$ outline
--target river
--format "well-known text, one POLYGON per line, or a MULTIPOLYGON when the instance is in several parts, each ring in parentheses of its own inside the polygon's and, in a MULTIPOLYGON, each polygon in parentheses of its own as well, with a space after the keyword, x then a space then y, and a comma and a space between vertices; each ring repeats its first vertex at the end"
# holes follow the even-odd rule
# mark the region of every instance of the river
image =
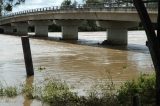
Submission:
MULTIPOLYGON (((102 81, 111 77, 114 82, 119 84, 119 83, 136 78, 141 73, 152 73, 154 69, 152 63, 150 55, 148 49, 145 45, 146 40, 146 36, 144 31, 128 31, 128 46, 124 47, 120 46, 105 46, 99 45, 102 41, 106 39, 106 32, 79 32, 79 41, 67 41, 57 40, 61 37, 61 33, 49 33, 50 39, 37 39, 31 38, 30 40, 32 55, 33 63, 35 72, 34 81, 32 82, 40 82, 46 78, 53 78, 58 79, 64 81, 70 85, 74 85, 78 90, 87 89, 93 84, 98 81, 102 81), (45 67, 45 70, 39 71, 39 67, 45 67)), ((22 48, 21 41, 20 37, 0 34, 0 79, 1 83, 5 83, 7 85, 17 85, 21 83, 26 83, 26 78, 25 67, 22 48)), ((31 106, 26 104, 22 102, 26 100, 21 97, 17 97, 16 101, 15 99, 16 106, 24 104, 24 106, 31 106), (21 100, 21 102, 18 101, 21 100)), ((10 106, 7 102, 0 102, 0 106, 10 106)), ((33 101, 31 105, 35 106, 38 102, 33 101)))

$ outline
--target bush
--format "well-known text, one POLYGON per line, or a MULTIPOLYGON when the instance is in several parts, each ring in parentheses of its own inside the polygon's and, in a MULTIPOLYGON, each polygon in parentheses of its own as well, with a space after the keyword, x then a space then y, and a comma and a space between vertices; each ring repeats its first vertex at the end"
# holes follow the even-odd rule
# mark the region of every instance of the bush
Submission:
POLYGON ((49 103, 56 106, 58 105, 60 106, 71 106, 68 104, 75 103, 77 101, 78 97, 76 93, 71 92, 69 88, 65 83, 59 82, 57 82, 52 80, 50 81, 44 85, 44 89, 43 87, 42 92, 40 99, 41 97, 42 101, 49 103), (65 102, 65 105, 64 104, 65 102))
POLYGON ((18 95, 17 90, 17 88, 15 87, 6 87, 4 90, 4 94, 8 97, 13 97, 18 95))
POLYGON ((117 92, 117 98, 120 104, 125 105, 130 105, 132 104, 132 100, 133 96, 138 94, 139 95, 141 100, 141 104, 145 106, 145 105, 149 105, 149 104, 153 106, 154 105, 155 105, 156 96, 155 91, 156 93, 155 84, 155 75, 142 75, 136 80, 129 81, 123 84, 117 92))
MULTIPOLYGON (((155 104, 156 97, 155 90, 155 75, 142 75, 136 80, 129 81, 125 83, 117 90, 116 90, 112 80, 110 81, 106 80, 100 84, 99 83, 95 85, 91 88, 86 96, 80 96, 76 93, 71 91, 71 90, 67 84, 59 81, 51 80, 50 79, 46 81, 42 84, 40 86, 24 85, 21 91, 22 93, 30 99, 37 99, 49 104, 53 106, 131 106, 132 104, 133 96, 138 95, 140 96, 140 99, 142 106, 150 106, 148 105, 154 106, 155 104)), ((18 95, 16 87, 4 87, 1 83, 0 86, 0 96, 4 96, 11 97, 16 96, 18 95)))

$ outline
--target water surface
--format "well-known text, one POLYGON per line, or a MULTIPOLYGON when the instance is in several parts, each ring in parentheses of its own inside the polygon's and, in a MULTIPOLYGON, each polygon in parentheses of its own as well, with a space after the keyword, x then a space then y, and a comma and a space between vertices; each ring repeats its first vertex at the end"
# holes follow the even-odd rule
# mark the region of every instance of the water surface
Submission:
MULTIPOLYGON (((99 45, 102 41, 106 39, 106 32, 79 32, 79 41, 71 41, 65 42, 57 40, 61 37, 61 33, 49 33, 49 37, 53 40, 35 39, 30 39, 32 55, 34 65, 35 75, 33 83, 40 82, 49 77, 59 79, 65 81, 70 85, 74 85, 78 90, 87 89, 96 81, 102 81, 111 77, 115 83, 121 83, 121 82, 135 78, 141 73, 153 73, 153 67, 150 55, 148 50, 145 44, 146 40, 145 31, 130 31, 128 34, 128 41, 129 43, 127 47, 116 46, 112 47, 108 46, 103 46, 99 45), (42 71, 37 70, 40 67, 45 67, 46 69, 42 71)), ((21 83, 26 83, 26 78, 25 67, 24 63, 23 54, 20 37, 0 34, 0 81, 8 85, 17 85, 21 83)), ((34 106, 38 106, 42 103, 34 101, 29 101, 25 102, 26 98, 21 96, 14 99, 16 104, 20 106, 24 105, 25 106, 29 106, 30 104, 34 106), (29 105, 25 105, 28 103, 29 102, 29 105)), ((11 106, 7 103, 0 102, 0 106, 11 106)))

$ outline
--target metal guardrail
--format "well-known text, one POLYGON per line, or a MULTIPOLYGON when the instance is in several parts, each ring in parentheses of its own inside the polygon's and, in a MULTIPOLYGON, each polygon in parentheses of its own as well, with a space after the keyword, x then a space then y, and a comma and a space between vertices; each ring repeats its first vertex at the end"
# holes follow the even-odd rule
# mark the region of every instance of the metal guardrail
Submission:
MULTIPOLYGON (((70 11, 68 12, 73 11, 136 11, 135 6, 134 8, 133 4, 126 4, 128 5, 124 4, 117 4, 111 3, 113 4, 101 3, 97 3, 95 4, 80 4, 76 5, 64 6, 58 6, 48 7, 33 9, 21 11, 8 14, 2 16, 0 19, 3 19, 12 17, 26 14, 35 13, 50 12, 57 12, 66 11, 64 12, 70 11)), ((156 12, 157 11, 157 7, 155 6, 150 6, 152 7, 147 7, 148 10, 152 12, 156 12)))

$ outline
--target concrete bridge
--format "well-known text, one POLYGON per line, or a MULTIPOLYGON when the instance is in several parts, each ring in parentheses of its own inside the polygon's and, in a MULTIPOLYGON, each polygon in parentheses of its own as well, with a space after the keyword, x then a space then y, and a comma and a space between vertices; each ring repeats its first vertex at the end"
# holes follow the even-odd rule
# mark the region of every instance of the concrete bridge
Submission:
MULTIPOLYGON (((4 31, 5 34, 13 34, 13 29, 16 28, 17 30, 16 35, 27 35, 28 33, 28 27, 30 26, 34 26, 35 28, 35 36, 40 37, 48 37, 48 26, 54 23, 62 27, 62 39, 67 40, 78 40, 78 27, 83 21, 84 20, 95 20, 97 23, 97 25, 103 27, 107 29, 107 33, 106 35, 109 42, 116 44, 126 45, 128 40, 127 34, 128 28, 134 27, 138 26, 138 24, 140 21, 139 17, 136 10, 133 5, 128 6, 120 5, 112 5, 112 6, 108 4, 94 4, 90 5, 79 5, 72 7, 74 6, 64 6, 58 7, 58 6, 43 8, 41 8, 29 10, 17 12, 2 16, 0 20, 0 26, 4 31)), ((157 8, 149 7, 147 7, 150 17, 153 23, 157 21, 157 8)))

